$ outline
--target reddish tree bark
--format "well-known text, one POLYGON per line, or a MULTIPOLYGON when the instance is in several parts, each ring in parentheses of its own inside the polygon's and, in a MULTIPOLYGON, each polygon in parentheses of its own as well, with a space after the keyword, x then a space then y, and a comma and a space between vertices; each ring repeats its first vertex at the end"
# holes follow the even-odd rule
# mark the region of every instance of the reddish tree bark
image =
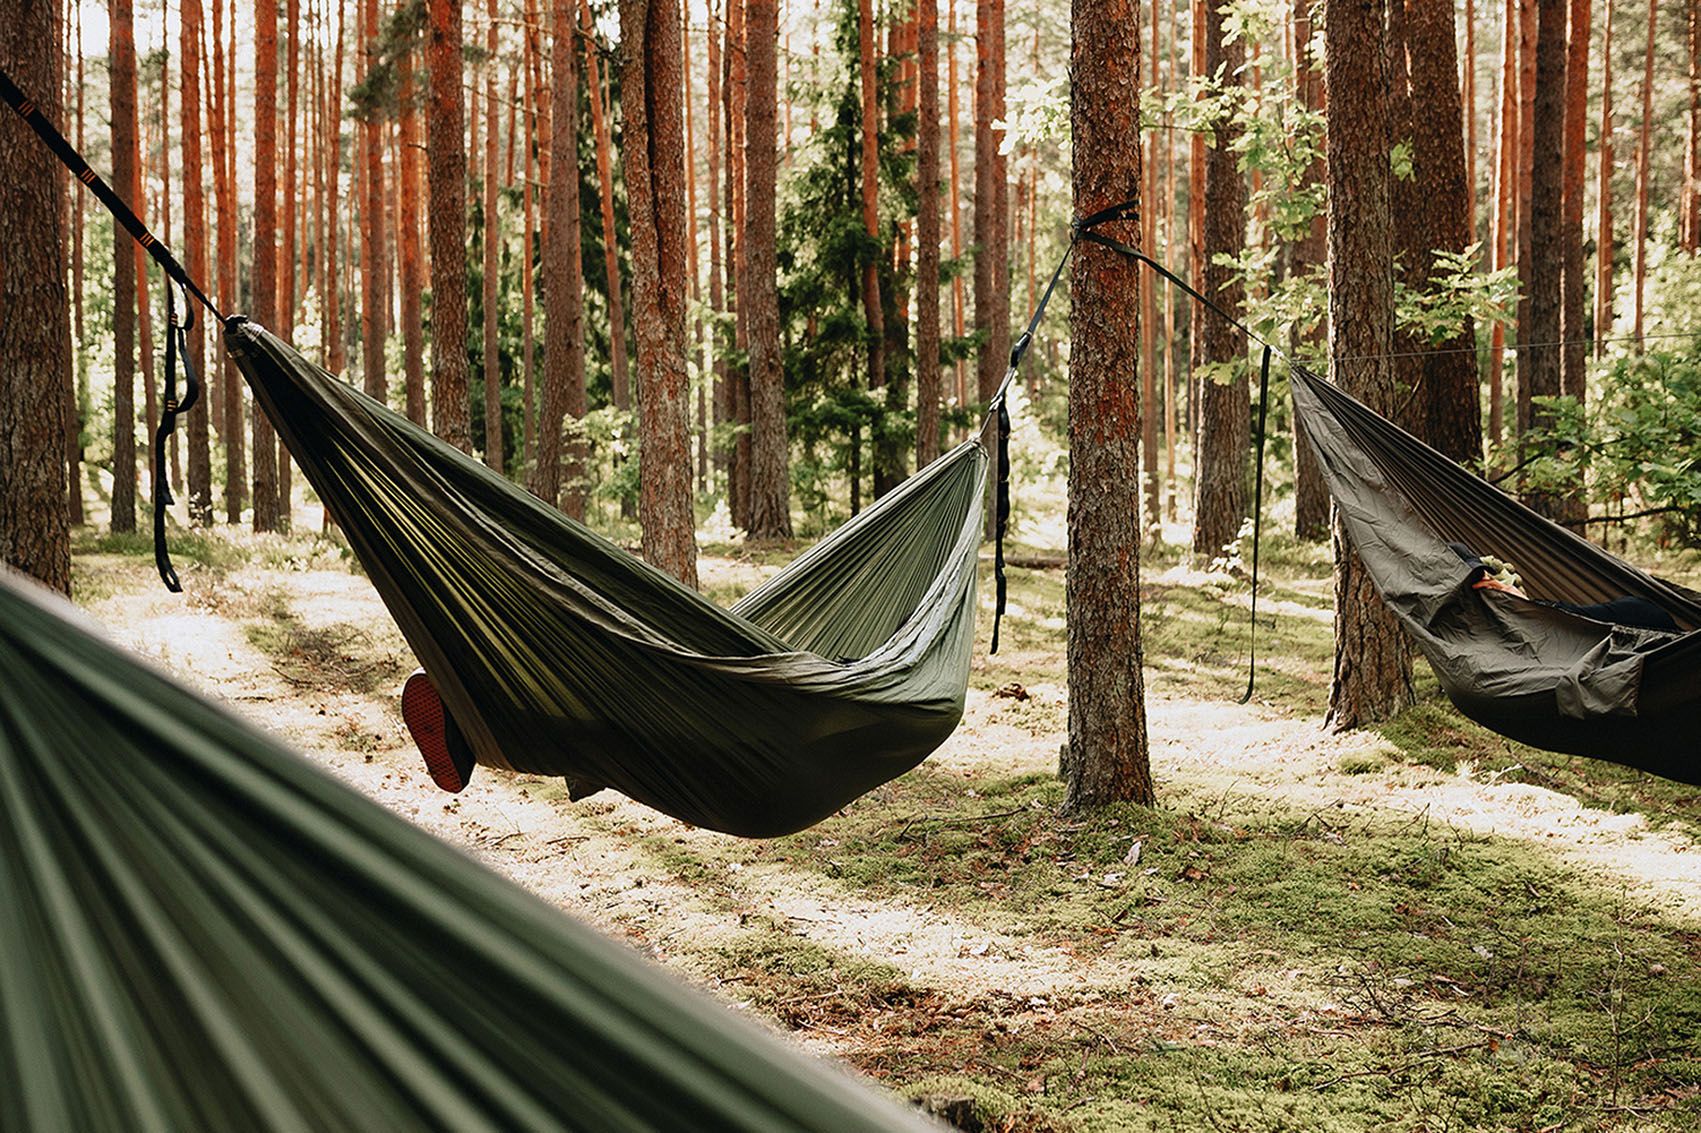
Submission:
POLYGON ((568 491, 562 500, 562 436, 564 419, 571 415, 576 429, 585 412, 583 292, 577 149, 578 70, 573 46, 575 0, 552 0, 554 29, 551 127, 552 175, 546 190, 546 221, 543 245, 543 282, 545 305, 545 344, 543 406, 538 429, 538 459, 530 489, 544 501, 562 506, 575 520, 584 518, 583 470, 577 438, 570 447, 567 470, 568 491))
MULTIPOLYGON (((1068 678, 1067 808, 1082 809, 1127 800, 1149 806, 1154 801, 1145 722, 1139 591, 1140 525, 1127 491, 1139 473, 1140 407, 1133 376, 1138 360, 1137 329, 1129 315, 1137 310, 1139 267, 1106 248, 1083 243, 1073 264, 1071 325, 1072 355, 1069 395, 1069 563, 1066 577, 1068 678)), ((1073 0, 1071 88, 1073 207, 1078 217, 1139 195, 1141 171, 1138 112, 1134 93, 1140 89, 1139 10, 1137 0, 1073 0)), ((1115 235, 1138 241, 1134 224, 1115 235)))
POLYGON ((422 263, 420 203, 421 180, 419 154, 421 150, 417 87, 412 49, 402 51, 397 60, 397 95, 399 103, 400 151, 399 172, 401 183, 398 199, 400 217, 399 252, 401 278, 400 299, 404 370, 405 408, 408 418, 420 426, 427 424, 424 369, 425 351, 422 304, 425 271, 422 263))
POLYGON ((586 75, 592 119, 599 188, 599 198, 607 284, 612 399, 616 408, 625 411, 631 408, 628 359, 625 335, 625 315, 622 290, 612 171, 613 167, 611 129, 603 99, 594 24, 587 0, 579 0, 583 26, 586 75))
MULTIPOLYGON (((1426 289, 1432 285, 1435 252, 1463 253, 1470 243, 1471 197, 1463 146, 1462 107, 1455 58, 1454 6, 1451 0, 1407 0, 1406 29, 1412 104, 1423 110, 1413 115, 1413 152, 1417 205, 1405 219, 1415 229, 1414 276, 1426 289)), ((1420 434, 1431 445, 1460 462, 1479 462, 1482 455, 1480 386, 1475 351, 1476 334, 1473 322, 1467 315, 1445 339, 1422 342, 1415 374, 1420 434)))
MULTIPOLYGON (((114 236, 114 396, 113 485, 110 504, 111 526, 114 533, 135 531, 137 484, 134 395, 138 282, 133 238, 119 227, 114 236)), ((136 74, 133 11, 130 0, 109 0, 109 61, 111 100, 113 184, 133 199, 139 182, 136 74)))
POLYGON ((941 382, 940 247, 941 239, 939 146, 940 142, 938 54, 938 0, 917 0, 918 111, 917 128, 918 156, 917 175, 918 197, 916 277, 917 467, 921 468, 939 456, 941 440, 941 382))
MULTIPOLYGON (((208 280, 207 216, 203 182, 200 91, 202 13, 201 0, 182 0, 180 47, 182 106, 181 140, 183 165, 184 261, 188 274, 197 281, 208 280)), ((188 509, 191 522, 198 527, 213 523, 208 402, 204 396, 192 407, 187 420, 188 509)), ((199 320, 188 338, 188 361, 197 374, 205 374, 204 329, 199 320)))
POLYGON ((1645 62, 1642 89, 1642 111, 1636 167, 1636 207, 1633 231, 1634 267, 1633 333, 1640 347, 1643 338, 1645 315, 1645 292, 1649 230, 1649 181, 1652 116, 1652 90, 1657 28, 1658 0, 1649 0, 1645 62))
MULTIPOLYGON (((69 504, 65 455, 67 389, 74 382, 70 346, 70 302, 66 293, 65 182, 57 161, 17 116, 7 112, 0 127, 0 247, 0 358, 0 560, 63 594, 70 595, 69 504)), ((16 0, 0 24, 0 64, 50 121, 63 122, 61 26, 58 0, 16 0)), ((129 10, 120 11, 114 3, 114 40, 122 13, 128 30, 129 10)))
MULTIPOLYGON (((1191 359, 1195 373, 1209 367, 1200 383, 1193 555, 1208 563, 1236 539, 1243 518, 1249 513, 1247 483, 1250 422, 1245 336, 1215 312, 1206 311, 1196 322, 1191 359)), ((1237 260, 1244 246, 1246 192, 1234 147, 1240 131, 1231 117, 1221 117, 1214 123, 1214 139, 1205 161, 1200 246, 1203 269, 1201 290, 1237 318, 1245 301, 1244 285, 1232 268, 1218 261, 1219 256, 1237 260)), ((1226 91, 1238 88, 1245 55, 1244 41, 1224 37, 1224 14, 1215 4, 1207 4, 1202 32, 1205 44, 1205 74, 1220 78, 1226 91)))
POLYGON ((689 441, 688 378, 685 353, 685 286, 684 149, 679 6, 673 0, 620 0, 622 87, 626 124, 623 163, 631 217, 634 309, 640 380, 640 514, 644 555, 652 564, 695 587, 697 578, 689 441))
POLYGON ((974 274, 975 328, 984 338, 978 354, 978 397, 983 401, 989 400, 1005 374, 1009 358, 1008 283, 1009 236, 1008 232, 1006 159, 999 153, 1001 139, 993 124, 1004 119, 1004 0, 977 0, 976 42, 977 60, 975 119, 975 189, 974 236, 976 247, 974 274))
POLYGON ((776 0, 749 0, 747 15, 749 86, 745 142, 749 240, 747 292, 752 432, 751 491, 749 533, 758 539, 791 536, 789 465, 784 378, 779 335, 776 233, 777 161, 777 60, 778 13, 776 0))
MULTIPOLYGON (((1395 410, 1392 374, 1388 359, 1392 338, 1393 287, 1390 182, 1389 78, 1383 40, 1384 0, 1356 4, 1326 4, 1324 20, 1326 83, 1331 92, 1327 114, 1329 214, 1328 225, 1330 375, 1339 385, 1377 411, 1389 416, 1395 410)), ((1382 602, 1338 518, 1334 525, 1335 575, 1335 654, 1328 720, 1336 728, 1352 728, 1386 718, 1411 703, 1410 657, 1402 632, 1382 602)))
POLYGON ((487 466, 500 473, 504 467, 500 364, 498 336, 498 286, 499 260, 498 197, 499 113, 496 68, 498 10, 496 0, 488 0, 485 81, 486 120, 483 170, 483 210, 482 333, 484 413, 485 421, 484 456, 487 466))
MULTIPOLYGON (((263 326, 270 327, 278 323, 277 298, 278 261, 277 256, 277 69, 278 63, 277 12, 274 4, 264 3, 256 7, 255 61, 253 271, 251 285, 253 318, 263 326)), ((253 529, 257 532, 276 531, 280 525, 280 503, 277 491, 277 441, 267 417, 257 405, 251 419, 253 529)))
POLYGON ((1564 109, 1564 155, 1561 226, 1562 278, 1560 337, 1566 344, 1561 355, 1560 393, 1582 400, 1585 395, 1587 358, 1585 312, 1584 204, 1587 171, 1588 66, 1591 29, 1591 0, 1570 0, 1564 109))
MULTIPOLYGON (((221 25, 225 5, 223 0, 212 0, 212 65, 209 103, 213 114, 209 136, 213 164, 217 217, 218 286, 219 306, 226 311, 235 310, 237 287, 236 224, 237 207, 232 155, 235 127, 226 78, 227 51, 221 25)), ((227 352, 219 352, 224 355, 221 438, 225 447, 225 508, 228 523, 239 524, 246 497, 246 470, 243 389, 241 376, 227 352)), ((234 56, 229 54, 230 69, 234 70, 234 56)))
POLYGON ((1615 158, 1614 133, 1612 46, 1613 6, 1607 2, 1602 50, 1602 97, 1596 185, 1597 195, 1596 284, 1594 301, 1595 323, 1595 357, 1600 357, 1604 351, 1605 339, 1612 334, 1613 318, 1613 297, 1614 219, 1612 185, 1615 158))
POLYGON ((469 388, 466 234, 467 150, 465 136, 460 0, 428 0, 427 65, 428 69, 427 140, 429 190, 430 272, 433 299, 431 356, 433 428, 441 438, 464 451, 471 452, 469 388))
MULTIPOLYGON (((860 179, 862 214, 865 233, 874 246, 879 244, 878 185, 879 111, 875 47, 876 39, 875 17, 872 0, 859 0, 859 65, 861 100, 861 144, 860 179)), ((863 267, 862 296, 866 324, 867 378, 870 389, 883 387, 886 375, 884 315, 881 302, 877 256, 870 255, 863 267)), ((996 308, 989 300, 993 283, 988 282, 989 310, 996 308)), ((980 291, 977 284, 977 312, 981 304, 980 291)), ((990 396, 983 377, 983 396, 990 396)))

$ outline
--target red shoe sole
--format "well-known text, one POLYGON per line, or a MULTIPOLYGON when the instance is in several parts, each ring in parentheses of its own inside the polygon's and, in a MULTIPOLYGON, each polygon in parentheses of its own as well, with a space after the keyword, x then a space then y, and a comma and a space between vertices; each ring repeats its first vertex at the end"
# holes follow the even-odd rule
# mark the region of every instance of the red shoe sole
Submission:
POLYGON ((448 748, 446 711, 440 696, 427 675, 422 671, 412 674, 405 683, 402 695, 402 712, 405 724, 423 758, 431 778, 438 787, 450 793, 458 793, 467 787, 470 778, 459 770, 448 748))

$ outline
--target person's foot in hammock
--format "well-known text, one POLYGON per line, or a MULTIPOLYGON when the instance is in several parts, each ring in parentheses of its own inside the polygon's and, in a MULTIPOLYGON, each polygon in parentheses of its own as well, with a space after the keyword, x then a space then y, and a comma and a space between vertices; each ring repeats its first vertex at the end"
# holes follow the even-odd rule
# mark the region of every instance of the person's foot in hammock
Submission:
POLYGON ((428 772, 438 787, 451 793, 458 793, 468 785, 475 763, 473 754, 464 736, 447 710, 435 686, 423 670, 416 670, 405 682, 402 694, 402 710, 405 724, 425 761, 428 772))

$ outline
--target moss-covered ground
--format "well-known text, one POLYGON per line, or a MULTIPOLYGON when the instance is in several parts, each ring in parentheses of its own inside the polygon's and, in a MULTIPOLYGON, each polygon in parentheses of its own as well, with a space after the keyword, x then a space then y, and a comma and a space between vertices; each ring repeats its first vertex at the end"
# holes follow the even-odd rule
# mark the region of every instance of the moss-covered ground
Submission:
MULTIPOLYGON (((760 1015, 970 1130, 1687 1130, 1701 1128, 1701 852, 1701 791, 1624 770, 1514 745, 1460 718, 1419 665, 1419 704, 1371 736, 1332 737, 1321 730, 1331 664, 1327 549, 1270 539, 1264 545, 1255 698, 1245 708, 1249 591, 1243 578, 1188 569, 1175 549, 1153 551, 1144 566, 1143 624, 1160 804, 1065 815, 1054 763, 1066 720, 1063 571, 1013 568, 1002 652, 977 658, 965 726, 938 757, 810 831, 759 844, 691 830, 616 798, 571 805, 556 782, 486 774, 452 802, 430 792, 394 717, 394 689, 412 660, 338 543, 312 534, 267 541, 216 533, 173 540, 187 598, 156 594, 145 540, 80 537, 76 597, 115 631, 282 732, 341 776, 577 914, 593 919, 729 1002, 760 1015)), ((796 552, 796 547, 711 546, 705 590, 728 601, 796 552)))

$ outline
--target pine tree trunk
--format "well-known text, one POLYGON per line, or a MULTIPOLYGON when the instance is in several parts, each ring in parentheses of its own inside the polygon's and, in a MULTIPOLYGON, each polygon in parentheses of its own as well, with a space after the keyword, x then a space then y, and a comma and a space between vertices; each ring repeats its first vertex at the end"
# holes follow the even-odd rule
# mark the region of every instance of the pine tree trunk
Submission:
POLYGON ((779 336, 776 239, 777 153, 777 59, 778 14, 776 0, 750 0, 746 11, 749 79, 745 141, 748 227, 747 284, 752 437, 750 536, 757 538, 789 537, 791 533, 789 467, 784 377, 779 336))
POLYGON ((710 384, 710 360, 704 353, 704 324, 700 312, 701 294, 696 176, 696 137, 694 127, 693 82, 691 51, 692 31, 688 6, 682 4, 682 71, 686 148, 687 228, 688 275, 692 316, 690 332, 690 354, 700 364, 696 384, 696 419, 693 430, 696 437, 696 492, 708 492, 708 453, 709 435, 707 401, 707 389, 710 384))
POLYGON ((611 129, 603 102, 593 21, 587 0, 580 0, 585 40, 586 77, 593 124, 607 287, 612 395, 614 406, 623 411, 631 409, 628 360, 625 337, 625 323, 613 189, 611 129))
MULTIPOLYGON (((1561 388, 1561 351, 1547 344, 1559 342, 1561 325, 1563 153, 1564 145, 1567 0, 1539 0, 1537 67, 1531 135, 1534 148, 1546 158, 1558 154, 1562 160, 1545 159, 1535 165, 1531 183, 1530 233, 1531 257, 1526 270, 1521 267, 1530 295, 1530 335, 1520 355, 1519 412, 1520 435, 1552 424, 1552 411, 1537 404, 1536 399, 1557 396, 1561 388)), ((1525 503, 1555 519, 1565 514, 1561 498, 1549 494, 1529 492, 1523 495, 1525 503)))
MULTIPOLYGON (((730 395, 726 358, 726 344, 722 336, 720 315, 725 311, 725 292, 722 257, 723 247, 721 238, 723 101, 720 77, 722 68, 719 8, 711 8, 709 24, 706 30, 706 116, 708 120, 708 217, 710 260, 709 305, 714 317, 710 331, 712 374, 706 370, 702 380, 713 383, 713 422, 716 427, 724 427, 730 419, 729 403, 730 395)), ((729 450, 723 441, 712 445, 714 467, 724 474, 730 470, 729 450)), ((728 483, 725 490, 730 501, 732 486, 728 483)))
MULTIPOLYGON (((1329 531, 1330 500, 1315 451, 1303 435, 1303 425, 1294 420, 1295 485, 1295 536, 1312 543, 1324 539, 1329 531)), ((1312 52, 1314 29, 1310 2, 1303 0, 1294 9, 1294 51, 1297 98, 1308 111, 1323 112, 1326 96, 1321 69, 1312 52)), ((1305 234, 1294 243, 1290 269, 1295 276, 1304 276, 1327 262, 1326 212, 1318 210, 1305 234)), ((1303 172, 1303 184, 1308 187, 1322 184, 1325 174, 1325 160, 1321 154, 1303 172)), ((1320 320, 1308 339, 1312 348, 1320 344, 1327 320, 1320 320)))
POLYGON ((1639 348, 1644 335, 1647 246, 1649 238, 1649 182, 1652 117, 1652 91, 1657 28, 1658 0, 1648 0, 1647 41, 1642 89, 1642 111, 1636 169, 1636 206, 1632 240, 1634 251, 1634 276, 1633 333, 1639 348))
MULTIPOLYGON (((84 265, 84 237, 85 191, 73 181, 67 180, 72 207, 70 227, 74 352, 75 370, 67 420, 69 511, 70 524, 81 527, 86 521, 83 496, 83 430, 89 398, 87 344, 85 332, 84 265)), ((80 153, 84 149, 85 74, 84 53, 81 22, 75 21, 74 72, 76 141, 80 153)))
MULTIPOLYGON (((879 113, 875 46, 876 42, 875 14, 872 0, 860 0, 859 34, 861 109, 860 128, 861 147, 860 182, 864 230, 872 244, 879 246, 878 187, 879 113)), ((867 383, 870 390, 881 388, 886 379, 884 314, 881 301, 877 257, 871 255, 863 266, 862 297, 866 323, 867 383)), ((989 281, 986 294, 990 296, 995 281, 989 281)), ((977 283, 977 320, 981 292, 977 283)), ((983 374, 983 397, 989 395, 983 374)), ((977 282, 981 270, 977 265, 977 282)))
POLYGON ((623 162, 631 216, 634 312, 640 381, 640 513, 644 555, 650 562, 694 588, 697 581, 695 531, 689 457, 688 379, 685 344, 685 286, 684 149, 679 6, 672 0, 620 0, 621 85, 627 118, 623 162))
MULTIPOLYGON (((363 388, 367 395, 387 404, 388 384, 385 369, 385 323, 383 277, 385 255, 384 194, 382 119, 379 111, 374 107, 360 123, 362 145, 361 166, 363 190, 360 203, 361 258, 361 320, 363 388)), ((368 69, 375 63, 378 49, 378 0, 364 0, 362 16, 364 51, 368 69)))
MULTIPOLYGON (((1491 267, 1497 272, 1510 265, 1515 241, 1516 156, 1518 151, 1518 108, 1516 53, 1518 0, 1504 0, 1503 15, 1497 154, 1491 240, 1491 267)), ((1489 443, 1498 444, 1504 436, 1504 386, 1505 324, 1497 320, 1491 331, 1489 359, 1489 443)))
MULTIPOLYGON (((1471 200, 1464 149, 1461 98, 1456 60, 1453 0, 1407 0, 1406 32, 1412 104, 1422 111, 1413 115, 1413 156, 1417 202, 1407 221, 1416 229, 1416 276, 1427 290, 1432 287, 1435 251, 1463 253, 1470 244, 1471 200)), ((1476 335, 1473 320, 1466 315, 1448 338, 1421 342, 1416 375, 1421 437, 1434 447, 1459 462, 1478 463, 1482 456, 1480 386, 1475 351, 1476 335)))
MULTIPOLYGON (((70 595, 69 504, 65 455, 67 391, 74 379, 70 346, 70 301, 66 293, 65 180, 55 159, 18 117, 7 111, 0 129, 0 290, 0 432, 0 560, 64 595, 70 595)), ((15 0, 0 27, 0 65, 51 122, 64 122, 61 26, 58 0, 15 0)), ((120 14, 129 33, 129 9, 121 0, 114 4, 112 27, 117 41, 120 14)))
MULTIPOLYGON (((536 219, 534 213, 534 155, 536 144, 534 81, 537 64, 533 57, 536 48, 534 35, 529 27, 524 40, 526 80, 522 94, 522 113, 524 120, 524 154, 521 162, 523 226, 524 236, 521 264, 522 321, 523 462, 529 482, 535 471, 537 455, 537 427, 535 357, 535 302, 534 259, 536 252, 536 219)), ((527 24, 534 23, 536 17, 529 0, 527 7, 527 24)))
POLYGON ((336 38, 329 87, 326 97, 326 161, 329 171, 327 180, 325 269, 323 286, 325 367, 332 373, 341 376, 347 366, 343 343, 342 300, 343 275, 339 269, 341 176, 341 137, 345 14, 345 0, 336 0, 338 17, 336 38))
MULTIPOLYGON (((742 0, 729 0, 726 49, 724 53, 726 176, 729 215, 727 260, 730 276, 728 303, 732 310, 735 357, 747 351, 748 283, 745 178, 743 162, 747 96, 745 10, 742 0)), ((736 526, 749 529, 752 446, 748 365, 735 361, 728 364, 728 397, 729 419, 737 428, 729 477, 730 515, 736 526)))
POLYGON ((1469 239, 1474 242, 1477 238, 1476 197, 1478 183, 1477 172, 1477 127, 1475 10, 1474 0, 1465 0, 1464 9, 1465 31, 1463 57, 1460 61, 1460 84, 1465 136, 1464 135, 1466 175, 1465 180, 1469 194, 1467 213, 1469 239))
MULTIPOLYGON (((184 234, 182 243, 187 273, 197 281, 208 280, 207 218, 202 173, 200 85, 202 12, 200 0, 183 0, 180 32, 184 234)), ((213 521, 208 400, 204 395, 191 409, 187 422, 188 513, 194 526, 210 526, 213 521)), ((197 375, 206 374, 203 325, 199 321, 188 337, 188 361, 197 375)))
MULTIPOLYGON (((268 328, 278 324, 277 299, 277 77, 278 61, 277 12, 274 4, 266 3, 256 6, 254 137, 254 181, 252 311, 255 321, 268 328)), ((277 491, 277 442, 269 421, 256 403, 251 422, 253 523, 255 532, 271 532, 279 529, 279 501, 277 491)))
POLYGON ((410 420, 423 427, 426 423, 424 363, 425 346, 422 305, 424 274, 421 259, 419 201, 420 173, 419 165, 420 133, 413 51, 402 50, 396 60, 400 139, 398 204, 400 215, 398 245, 401 277, 400 298, 404 369, 405 411, 410 420))
POLYGON ((1613 6, 1607 2, 1603 33, 1601 113, 1596 185, 1597 194, 1596 241, 1596 282, 1594 299, 1595 357, 1603 356, 1606 338, 1611 335, 1614 321, 1613 303, 1614 222, 1612 184, 1615 163, 1612 52, 1613 6))
MULTIPOLYGON (((217 217, 218 279, 219 305, 225 312, 235 310, 237 299, 236 219, 237 207, 232 154, 235 136, 234 107, 227 92, 226 63, 234 70, 234 55, 228 52, 221 25, 225 5, 223 0, 212 0, 212 69, 209 103, 213 108, 209 137, 213 164, 217 217)), ((243 389, 241 375, 227 353, 221 350, 223 384, 221 437, 225 448, 225 507, 227 523, 239 524, 245 501, 246 470, 243 389)))
MULTIPOLYGON (((1388 359, 1392 338, 1393 293, 1387 61, 1383 44, 1384 0, 1324 6, 1326 82, 1330 92, 1327 119, 1329 217, 1328 236, 1330 376, 1346 390, 1385 416, 1395 410, 1392 374, 1388 359)), ((1338 517, 1334 522, 1335 580, 1335 657, 1328 718, 1334 728, 1353 728, 1389 717, 1411 702, 1409 651, 1401 630, 1379 597, 1338 517)))
MULTIPOLYGON (((1001 139, 993 124, 1003 120, 1002 86, 1004 63, 1003 40, 1004 0, 976 0, 975 181, 973 234, 975 243, 974 286, 975 329, 982 337, 977 366, 979 400, 989 401, 1004 376, 1009 358, 1008 297, 1007 286, 1009 239, 1006 211, 1000 207, 1007 194, 1004 159, 999 153, 1001 139)), ((865 93, 865 106, 873 97, 865 93)), ((873 79, 865 80, 871 90, 873 79)))
POLYGON ((460 0, 428 0, 427 67, 428 71, 427 144, 429 190, 430 276, 433 301, 431 354, 433 427, 441 438, 465 452, 471 452, 469 387, 467 273, 467 149, 465 135, 462 53, 463 42, 460 0))
MULTIPOLYGON (((114 349, 114 435, 112 453, 111 529, 115 532, 133 532, 136 526, 137 479, 134 399, 138 284, 132 237, 119 227, 114 236, 113 337, 114 349)), ((139 180, 137 164, 138 131, 133 10, 130 0, 110 0, 109 15, 113 185, 133 198, 139 180)))
MULTIPOLYGON (((958 38, 955 11, 956 0, 948 0, 947 70, 947 144, 949 156, 949 193, 951 256, 953 263, 959 265, 952 278, 953 334, 960 341, 965 333, 965 283, 959 266, 963 251, 961 227, 961 194, 959 126, 960 85, 956 47, 958 38)), ((966 361, 959 357, 954 364, 954 403, 960 410, 969 404, 966 361)))
POLYGON ((489 0, 485 71, 486 121, 483 172, 483 207, 482 338, 485 433, 484 440, 484 463, 499 473, 504 470, 503 428, 498 331, 498 291, 499 253, 498 198, 499 114, 496 57, 498 44, 496 0, 489 0))
MULTIPOLYGON (((1139 593, 1140 523, 1126 491, 1139 475, 1140 407, 1133 375, 1138 361, 1138 335, 1129 315, 1137 310, 1139 267, 1109 249, 1085 243, 1078 248, 1072 271, 1071 366, 1069 393, 1069 561, 1066 579, 1068 618, 1068 810, 1091 808, 1126 799, 1147 806, 1154 802, 1145 721, 1139 593)), ((1071 90, 1074 214, 1082 216, 1138 194, 1141 176, 1138 112, 1134 93, 1140 89, 1139 8, 1136 0, 1073 0, 1071 90)), ((1139 239, 1131 223, 1120 238, 1139 239)))
MULTIPOLYGON (((1193 553, 1200 562, 1210 562, 1236 539, 1242 520, 1249 513, 1247 483, 1250 423, 1245 336, 1214 312, 1205 312, 1192 345, 1192 365, 1196 374, 1208 366, 1209 378, 1201 381, 1193 553)), ((1244 244, 1246 192, 1234 147, 1240 129, 1227 117, 1218 119, 1204 168, 1201 249, 1203 263, 1201 291, 1238 318, 1245 299, 1243 284, 1232 268, 1217 262, 1218 257, 1238 258, 1244 244)), ((1244 40, 1225 41, 1222 9, 1209 4, 1204 25, 1206 74, 1220 75, 1226 91, 1237 89, 1245 56, 1244 40)))
POLYGON ((1520 286, 1516 314, 1516 369, 1515 428, 1521 434, 1529 421, 1526 409, 1534 353, 1542 352, 1524 349, 1536 341, 1532 305, 1535 285, 1532 275, 1535 254, 1533 228, 1533 187, 1536 174, 1535 135, 1540 0, 1518 0, 1519 9, 1518 70, 1518 145, 1514 205, 1515 259, 1520 286))
MULTIPOLYGON (((1564 115, 1564 168, 1561 231, 1562 257, 1561 340, 1566 343, 1561 356, 1560 392, 1581 401, 1585 396, 1587 357, 1586 296, 1584 242, 1584 213, 1587 172, 1588 65, 1592 15, 1590 0, 1570 0, 1564 115)), ((1569 509, 1567 518, 1582 518, 1576 509, 1569 509)), ((1583 503, 1579 495, 1573 502, 1583 503)))
POLYGON ((918 0, 917 48, 919 71, 918 116, 916 318, 917 415, 916 436, 918 469, 937 458, 940 452, 942 388, 940 285, 940 246, 941 240, 939 147, 940 138, 938 54, 938 0, 918 0))
POLYGON ((553 506, 559 504, 573 519, 584 519, 583 471, 576 434, 566 459, 567 493, 562 493, 562 435, 565 418, 573 417, 575 431, 585 412, 583 289, 577 151, 578 69, 574 44, 575 0, 553 0, 551 153, 552 175, 545 191, 546 220, 543 247, 543 278, 545 329, 543 408, 538 427, 538 459, 533 471, 532 492, 553 506))

